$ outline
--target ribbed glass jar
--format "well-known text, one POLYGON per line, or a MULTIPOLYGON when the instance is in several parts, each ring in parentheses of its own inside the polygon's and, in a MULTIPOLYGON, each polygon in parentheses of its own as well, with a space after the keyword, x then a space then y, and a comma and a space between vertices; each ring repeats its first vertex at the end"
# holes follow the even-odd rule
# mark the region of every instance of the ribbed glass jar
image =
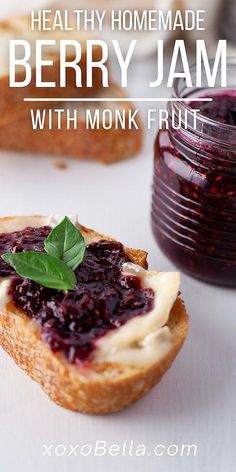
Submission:
MULTIPOLYGON (((189 102, 169 102, 169 117, 174 116, 174 123, 177 124, 179 113, 184 116, 187 111, 187 130, 183 119, 180 129, 174 129, 173 123, 170 117, 168 129, 161 129, 156 137, 155 147, 152 210, 152 225, 154 234, 159 247, 177 267, 195 277, 208 282, 228 286, 236 286, 236 60, 228 63, 228 89, 220 89, 216 86, 214 90, 203 87, 199 90, 187 88, 184 79, 176 80, 174 87, 174 97, 183 98, 189 97, 189 102), (195 127, 193 126, 194 120, 191 97, 202 97, 207 96, 213 97, 213 101, 208 110, 208 116, 198 113, 195 127), (225 122, 220 121, 219 117, 222 110, 217 110, 218 106, 223 107, 226 118, 225 122), (231 110, 226 110, 229 105, 231 110), (228 120, 230 115, 230 125, 228 120)), ((199 108, 195 102, 194 108, 199 108)), ((196 74, 193 68, 192 75, 196 74)))

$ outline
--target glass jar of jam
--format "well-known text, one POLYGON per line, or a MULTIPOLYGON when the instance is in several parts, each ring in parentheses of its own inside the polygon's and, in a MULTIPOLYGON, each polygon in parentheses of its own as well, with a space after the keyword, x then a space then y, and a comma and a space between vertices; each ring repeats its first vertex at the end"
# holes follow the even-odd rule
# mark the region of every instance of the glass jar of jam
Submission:
POLYGON ((152 225, 155 238, 160 248, 175 265, 185 272, 202 280, 219 285, 236 286, 236 61, 231 61, 228 65, 228 89, 221 89, 217 83, 215 89, 203 88, 199 90, 187 88, 184 79, 177 79, 174 86, 174 98, 188 98, 188 102, 168 102, 169 116, 168 127, 159 131, 155 144, 153 191, 152 204, 152 225), (178 127, 179 116, 187 116, 187 127, 184 118, 178 127), (200 110, 194 123, 194 108, 200 110), (211 102, 201 101, 204 97, 214 98, 211 102), (199 97, 200 101, 191 101, 192 97, 199 97))

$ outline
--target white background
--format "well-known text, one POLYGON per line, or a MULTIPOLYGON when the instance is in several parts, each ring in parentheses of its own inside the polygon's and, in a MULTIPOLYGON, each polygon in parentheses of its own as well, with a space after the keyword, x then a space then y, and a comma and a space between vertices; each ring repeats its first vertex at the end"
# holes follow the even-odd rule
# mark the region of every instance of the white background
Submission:
MULTIPOLYGON (((42 472, 84 471, 89 472, 127 471, 194 472, 233 471, 235 462, 235 359, 236 297, 235 290, 225 289, 203 284, 182 274, 181 290, 190 315, 190 332, 186 342, 174 365, 156 388, 141 401, 118 414, 94 417, 66 411, 52 403, 35 383, 18 369, 4 352, 0 351, 0 470, 4 472, 42 472), (58 444, 72 445, 88 443, 93 445, 96 440, 104 440, 109 445, 134 440, 134 446, 144 442, 151 452, 153 446, 160 443, 166 446, 195 443, 198 447, 196 457, 167 456, 157 457, 152 455, 144 457, 127 456, 80 457, 42 457, 43 445, 58 444)), ((77 213, 82 223, 115 237, 131 247, 145 248, 149 253, 150 267, 160 270, 173 270, 172 265, 160 252, 153 238, 150 227, 150 207, 154 130, 146 135, 146 144, 141 155, 131 160, 108 167, 92 163, 68 161, 68 168, 63 171, 55 169, 53 158, 0 153, 1 171, 0 179, 1 215, 40 214, 57 213, 62 215, 77 213)), ((151 93, 147 86, 148 81, 153 79, 153 66, 150 58, 144 63, 136 63, 132 70, 130 94, 134 96, 147 96, 151 93)), ((166 90, 160 90, 157 95, 166 96, 166 90)), ((147 105, 141 107, 144 117, 147 105)), ((10 8, 19 2, 10 1, 10 8)), ((20 136, 20 125, 15 131, 20 136)), ((5 11, 1 5, 1 15, 5 11)))

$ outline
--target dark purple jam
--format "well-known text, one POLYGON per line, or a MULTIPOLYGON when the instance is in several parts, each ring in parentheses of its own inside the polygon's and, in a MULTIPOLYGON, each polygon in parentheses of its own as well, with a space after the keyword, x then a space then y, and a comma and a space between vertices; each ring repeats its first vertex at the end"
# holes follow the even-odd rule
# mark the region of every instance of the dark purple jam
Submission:
POLYGON ((191 275, 211 283, 229 286, 236 286, 236 147, 231 137, 236 138, 236 130, 232 126, 236 125, 236 93, 230 92, 213 96, 213 102, 195 102, 188 104, 193 108, 198 108, 206 120, 196 133, 192 130, 175 130, 171 127, 167 130, 163 129, 158 134, 155 145, 153 192, 152 209, 152 227, 159 246, 175 265, 191 275))
MULTIPOLYGON (((0 234, 0 254, 8 252, 12 252, 35 251, 40 252, 44 251, 44 241, 49 234, 51 230, 51 228, 47 226, 45 226, 38 228, 26 228, 22 231, 20 231, 9 233, 4 233, 0 234)), ((0 277, 7 277, 15 274, 15 270, 0 257, 0 277)))
MULTIPOLYGON (((37 320, 41 327, 43 338, 54 352, 62 352, 71 363, 79 363, 83 361, 90 361, 98 339, 109 331, 118 328, 132 318, 147 313, 152 309, 154 296, 152 289, 143 289, 140 280, 137 276, 124 276, 121 271, 122 265, 130 260, 121 243, 102 240, 87 246, 83 262, 76 270, 77 285, 74 292, 65 292, 48 289, 34 282, 16 275, 12 279, 10 290, 11 295, 16 306, 24 311, 26 315, 37 320)), ((43 250, 43 242, 51 229, 47 227, 37 229, 27 228, 21 232, 0 235, 0 250, 1 254, 7 251, 16 250, 20 251, 29 250, 43 250)), ((14 271, 2 261, 0 265, 0 276, 14 275, 14 271)))
POLYGON ((232 93, 220 94, 212 96, 213 101, 209 102, 189 102, 190 107, 195 109, 199 109, 201 114, 215 121, 234 126, 236 126, 236 94, 232 93))

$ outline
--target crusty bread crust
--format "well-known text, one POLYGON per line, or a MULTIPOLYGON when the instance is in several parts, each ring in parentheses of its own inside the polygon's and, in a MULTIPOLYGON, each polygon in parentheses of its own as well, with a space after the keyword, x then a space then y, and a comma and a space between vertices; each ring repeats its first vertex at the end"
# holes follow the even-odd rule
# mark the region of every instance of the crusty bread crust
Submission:
MULTIPOLYGON (((34 380, 38 382, 49 397, 59 405, 72 410, 89 413, 109 413, 117 411, 138 400, 160 381, 163 375, 171 365, 186 337, 188 329, 188 317, 183 302, 178 298, 175 303, 170 314, 168 325, 173 336, 173 344, 171 349, 160 361, 145 367, 114 364, 92 364, 92 368, 79 368, 72 365, 60 354, 54 354, 46 344, 41 340, 40 328, 35 321, 30 319, 15 307, 12 303, 8 303, 5 309, 0 312, 0 343, 5 350, 22 369, 34 380)), ((126 249, 133 262, 143 267, 147 266, 146 258, 147 254, 143 251, 131 249, 126 249)), ((87 243, 103 238, 110 239, 94 231, 79 225, 87 243)))
MULTIPOLYGON (((112 116, 115 116, 115 109, 121 110, 124 109, 126 117, 128 117, 129 109, 133 114, 134 108, 131 102, 112 102, 102 102, 92 104, 85 101, 85 106, 79 103, 77 107, 79 112, 79 117, 77 123, 78 129, 67 129, 66 117, 62 114, 61 125, 61 129, 57 129, 57 116, 53 115, 53 125, 51 130, 46 126, 41 130, 39 129, 33 130, 30 113, 31 104, 25 103, 22 116, 17 111, 16 118, 4 126, 0 126, 0 149, 11 150, 23 152, 32 152, 38 154, 47 154, 59 156, 79 158, 89 160, 96 160, 108 164, 131 157, 138 153, 142 149, 143 138, 142 125, 140 119, 136 117, 138 128, 137 130, 133 125, 130 129, 127 122, 125 129, 119 125, 116 129, 114 120, 111 128, 105 130, 101 123, 98 129, 92 129, 87 126, 84 116, 86 107, 88 109, 96 107, 100 110, 105 109, 112 110, 112 116), (20 131, 20 140, 18 132, 18 128, 20 131)), ((93 97, 103 97, 126 98, 126 96, 120 87, 112 83, 109 88, 105 90, 98 90, 93 92, 93 97)), ((54 109, 62 108, 61 103, 55 104, 52 105, 54 109)), ((70 94, 67 87, 67 94, 74 97, 74 88, 70 94)))

